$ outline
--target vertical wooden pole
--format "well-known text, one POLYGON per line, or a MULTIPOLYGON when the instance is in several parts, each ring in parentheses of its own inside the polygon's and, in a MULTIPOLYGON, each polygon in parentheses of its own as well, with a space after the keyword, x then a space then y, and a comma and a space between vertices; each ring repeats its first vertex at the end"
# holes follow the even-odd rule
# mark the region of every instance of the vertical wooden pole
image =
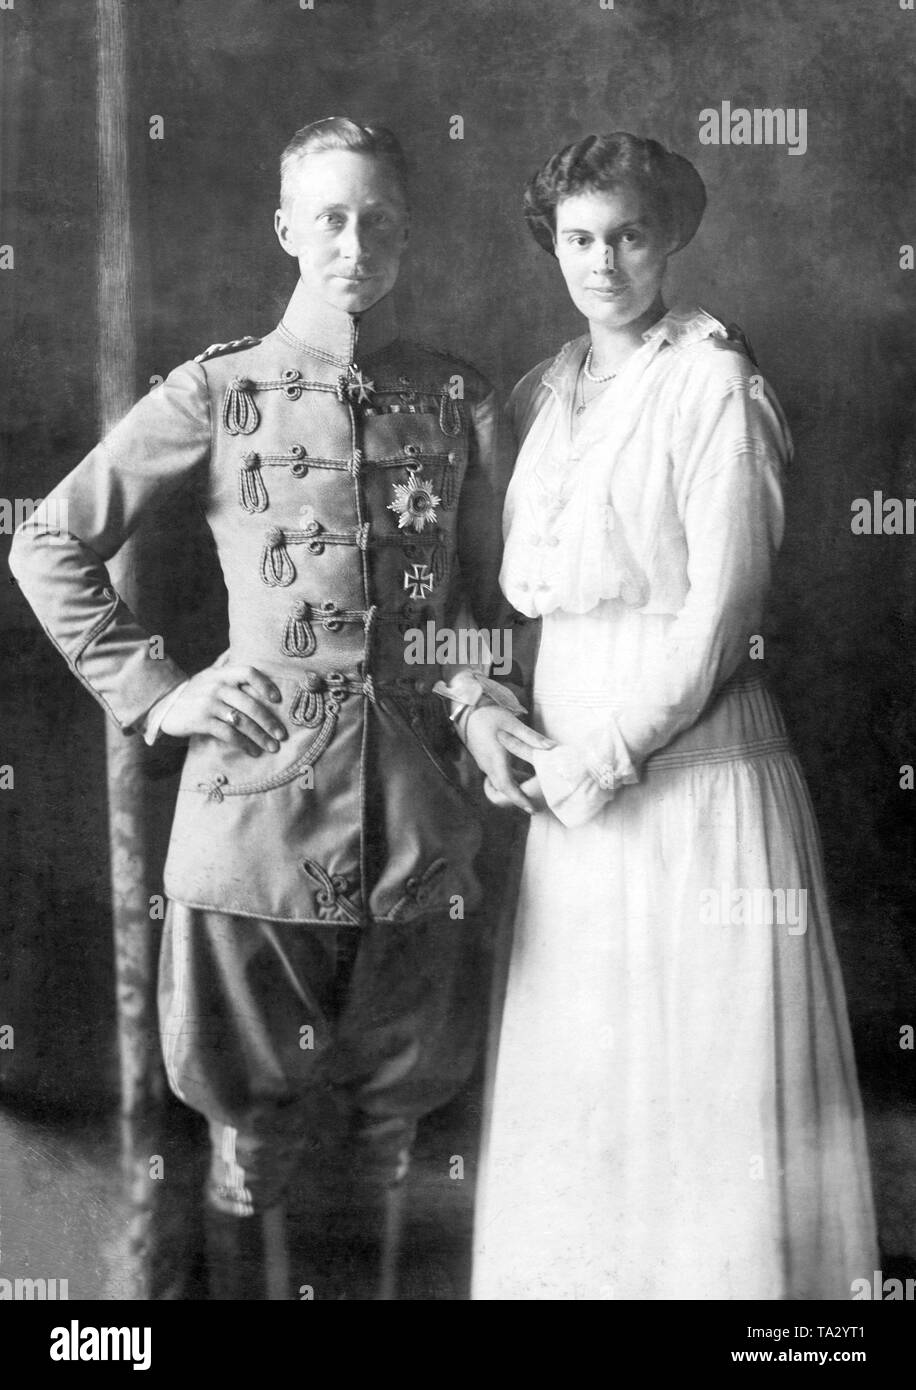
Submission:
MULTIPOLYGON (((164 1093, 156 1027, 155 990, 158 932, 150 916, 150 899, 158 890, 158 866, 149 843, 149 781, 144 776, 144 746, 139 736, 127 737, 109 723, 107 729, 110 851, 122 1113, 136 1116, 164 1093)), ((98 48, 97 121, 99 224, 98 283, 98 396, 102 429, 105 433, 131 408, 136 392, 136 354, 133 303, 134 262, 131 225, 128 128, 129 104, 125 0, 96 0, 98 48)), ((132 538, 109 566, 116 589, 132 609, 142 611, 142 541, 132 538)))
POLYGON ((97 0, 98 67, 97 72, 97 122, 99 233, 98 301, 99 321, 98 379, 101 422, 104 430, 110 429, 131 405, 135 387, 135 355, 133 301, 133 251, 130 218, 128 136, 127 47, 123 0, 97 0))
MULTIPOLYGON (((167 782, 149 777, 150 752, 139 735, 125 736, 110 721, 106 726, 110 856, 120 1078, 122 1162, 131 1219, 124 1236, 110 1252, 124 1296, 145 1299, 182 1298, 193 1259, 200 1185, 199 1155, 180 1143, 166 1122, 165 1101, 167 1093, 158 1035, 156 991, 161 919, 151 914, 151 902, 162 902, 162 870, 174 797, 167 782)), ((128 411, 136 397, 136 332, 133 291, 135 273, 130 200, 128 42, 128 0, 96 0, 98 53, 97 86, 98 210, 98 392, 101 428, 106 432, 128 411)), ((113 585, 142 622, 156 595, 157 537, 155 526, 141 525, 109 565, 113 585)))

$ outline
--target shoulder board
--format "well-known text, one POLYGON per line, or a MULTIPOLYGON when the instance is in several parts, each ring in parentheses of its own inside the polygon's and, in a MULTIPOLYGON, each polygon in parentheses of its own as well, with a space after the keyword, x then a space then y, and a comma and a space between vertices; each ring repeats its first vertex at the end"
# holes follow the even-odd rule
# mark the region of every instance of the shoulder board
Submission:
POLYGON ((471 375, 482 379, 483 375, 474 364, 450 352, 446 352, 424 343, 418 343, 417 346, 430 355, 440 359, 450 365, 462 370, 471 375))
POLYGON ((231 342, 213 344, 193 359, 198 364, 211 358, 243 350, 261 342, 260 337, 248 336, 231 342))

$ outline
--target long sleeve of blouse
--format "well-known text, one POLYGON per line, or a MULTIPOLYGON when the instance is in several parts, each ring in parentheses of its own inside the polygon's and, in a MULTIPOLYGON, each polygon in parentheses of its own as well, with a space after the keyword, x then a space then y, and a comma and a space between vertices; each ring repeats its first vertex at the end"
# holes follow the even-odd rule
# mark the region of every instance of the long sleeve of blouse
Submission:
POLYGON ((599 811, 621 786, 638 780, 644 760, 698 720, 715 693, 748 655, 750 639, 759 633, 773 565, 783 534, 782 472, 792 449, 782 413, 752 362, 741 352, 709 339, 691 347, 670 427, 669 485, 686 552, 686 597, 673 619, 655 660, 642 670, 617 712, 609 717, 604 736, 583 746, 564 745, 536 755, 536 770, 548 805, 566 825, 581 825, 599 811))

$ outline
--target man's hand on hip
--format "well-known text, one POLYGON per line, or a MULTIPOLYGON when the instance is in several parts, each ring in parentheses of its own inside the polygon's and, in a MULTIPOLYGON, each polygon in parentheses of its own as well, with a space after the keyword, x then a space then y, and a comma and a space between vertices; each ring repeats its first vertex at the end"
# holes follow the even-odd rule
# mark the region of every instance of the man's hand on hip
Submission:
POLYGON ((278 752, 281 741, 288 737, 287 730, 271 707, 282 699, 281 693, 271 680, 254 667, 243 665, 223 665, 206 668, 189 680, 185 689, 163 719, 161 731, 172 736, 207 735, 244 750, 253 756, 260 756, 262 751, 278 752))

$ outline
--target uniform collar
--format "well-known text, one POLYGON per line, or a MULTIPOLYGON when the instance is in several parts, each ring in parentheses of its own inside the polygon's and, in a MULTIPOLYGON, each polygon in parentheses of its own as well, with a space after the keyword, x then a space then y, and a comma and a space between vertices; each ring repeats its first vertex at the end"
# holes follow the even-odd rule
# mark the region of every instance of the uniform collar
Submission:
POLYGON ((280 323, 280 332, 297 346, 304 348, 312 347, 339 359, 343 365, 366 357, 396 340, 398 329, 392 294, 388 295, 360 315, 351 315, 309 295, 300 278, 280 323))
MULTIPOLYGON (((642 334, 643 344, 656 351, 666 344, 678 349, 708 337, 728 337, 728 332, 721 322, 700 307, 678 310, 669 310, 647 330, 642 334)), ((565 344, 543 374, 542 382, 560 395, 571 395, 575 388, 577 377, 591 340, 587 334, 565 344)))

